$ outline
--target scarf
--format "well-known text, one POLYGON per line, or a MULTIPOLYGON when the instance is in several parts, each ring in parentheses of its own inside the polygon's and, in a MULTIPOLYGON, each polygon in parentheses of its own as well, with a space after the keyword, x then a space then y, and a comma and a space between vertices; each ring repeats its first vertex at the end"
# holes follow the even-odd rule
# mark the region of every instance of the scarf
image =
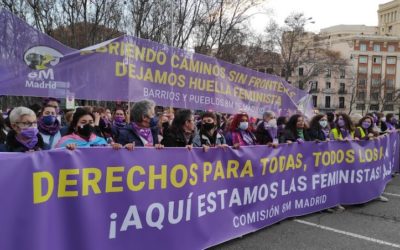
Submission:
POLYGON ((41 120, 43 119, 38 119, 38 128, 40 132, 47 135, 51 135, 51 136, 56 134, 60 129, 60 122, 56 119, 54 123, 51 125, 47 125, 41 120))
POLYGON ((245 145, 253 145, 255 144, 254 140, 252 136, 248 131, 244 130, 240 130, 240 132, 244 142, 247 144, 245 145))
POLYGON ((132 126, 133 130, 137 132, 141 137, 147 141, 147 144, 149 144, 153 145, 153 137, 150 128, 143 128, 139 127, 136 123, 132 122, 132 126))

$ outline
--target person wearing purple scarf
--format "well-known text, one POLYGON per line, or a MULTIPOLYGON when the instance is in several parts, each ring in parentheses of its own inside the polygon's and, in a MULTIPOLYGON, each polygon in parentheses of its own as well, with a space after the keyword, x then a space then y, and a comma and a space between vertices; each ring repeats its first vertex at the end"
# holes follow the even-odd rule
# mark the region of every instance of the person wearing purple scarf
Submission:
POLYGON ((150 100, 143 100, 135 103, 130 112, 130 123, 125 126, 124 128, 120 129, 118 137, 117 142, 129 149, 135 147, 153 147, 160 148, 164 147, 158 142, 158 133, 157 122, 154 117, 155 117, 155 103, 150 100))
POLYGON ((111 132, 112 130, 112 137, 114 141, 118 140, 119 133, 121 129, 125 127, 127 125, 126 121, 125 110, 121 107, 117 107, 114 111, 112 121, 111 132))
POLYGON ((57 143, 61 138, 60 127, 60 123, 57 118, 57 111, 55 107, 48 105, 47 105, 42 108, 38 122, 38 128, 41 135, 45 143, 47 144, 53 149, 57 143))
POLYGON ((43 150, 49 149, 49 146, 44 142, 42 137, 39 133, 37 127, 37 119, 35 113, 31 109, 24 107, 17 107, 12 110, 9 117, 12 130, 7 134, 6 143, 6 150, 9 152, 27 152, 43 150))

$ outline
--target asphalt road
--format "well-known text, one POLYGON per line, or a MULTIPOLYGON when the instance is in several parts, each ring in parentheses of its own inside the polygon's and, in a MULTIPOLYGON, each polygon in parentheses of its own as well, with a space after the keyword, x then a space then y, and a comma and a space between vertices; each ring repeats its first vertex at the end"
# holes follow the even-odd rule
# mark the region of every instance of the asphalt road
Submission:
POLYGON ((306 216, 289 219, 259 231, 246 235, 241 238, 235 239, 212 248, 211 249, 235 250, 240 249, 271 249, 275 250, 286 249, 328 250, 332 249, 352 249, 373 250, 400 249, 400 177, 397 176, 387 185, 384 196, 388 197, 390 202, 373 201, 361 206, 348 206, 344 212, 336 213, 320 212, 306 216))

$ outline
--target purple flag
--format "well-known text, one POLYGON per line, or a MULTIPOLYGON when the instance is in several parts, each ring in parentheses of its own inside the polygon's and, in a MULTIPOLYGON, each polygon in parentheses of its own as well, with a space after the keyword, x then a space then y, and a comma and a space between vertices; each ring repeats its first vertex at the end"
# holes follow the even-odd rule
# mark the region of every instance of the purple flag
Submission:
POLYGON ((79 51, 67 47, 31 27, 21 20, 5 10, 0 10, 0 31, 2 35, 0 42, 0 95, 50 96, 64 98, 71 96, 80 99, 123 101, 137 101, 145 98, 154 100, 158 105, 195 109, 211 109, 223 112, 235 113, 241 110, 255 116, 260 116, 264 111, 271 110, 281 114, 283 109, 293 113, 302 109, 306 92, 295 88, 279 77, 258 72, 206 56, 189 52, 153 42, 128 36, 124 36, 101 43, 79 51))

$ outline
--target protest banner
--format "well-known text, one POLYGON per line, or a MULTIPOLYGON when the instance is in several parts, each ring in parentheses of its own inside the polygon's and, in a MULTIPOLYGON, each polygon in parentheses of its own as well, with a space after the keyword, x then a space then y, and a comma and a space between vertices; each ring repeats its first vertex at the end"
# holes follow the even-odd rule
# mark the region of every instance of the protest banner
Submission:
POLYGON ((151 148, 138 148, 131 152, 124 150, 116 151, 110 148, 92 148, 70 151, 63 149, 30 153, 0 153, 0 249, 61 250, 70 249, 203 249, 260 229, 289 217, 308 214, 341 204, 346 205, 364 203, 376 198, 382 193, 394 170, 399 167, 399 137, 397 133, 392 133, 373 140, 359 141, 306 142, 302 144, 279 145, 276 149, 265 146, 243 147, 237 150, 231 149, 213 148, 207 153, 201 149, 169 148, 158 150, 151 148))
POLYGON ((120 101, 136 101, 144 99, 151 99, 161 106, 169 106, 192 109, 210 109, 222 112, 233 113, 241 110, 258 117, 267 110, 274 110, 277 114, 288 115, 299 111, 312 110, 312 102, 306 91, 295 88, 278 76, 258 72, 209 57, 126 35, 80 50, 72 49, 41 33, 7 11, 0 9, 0 30, 1 34, 0 45, 0 95, 47 96, 62 98, 73 96, 77 99, 120 101))

